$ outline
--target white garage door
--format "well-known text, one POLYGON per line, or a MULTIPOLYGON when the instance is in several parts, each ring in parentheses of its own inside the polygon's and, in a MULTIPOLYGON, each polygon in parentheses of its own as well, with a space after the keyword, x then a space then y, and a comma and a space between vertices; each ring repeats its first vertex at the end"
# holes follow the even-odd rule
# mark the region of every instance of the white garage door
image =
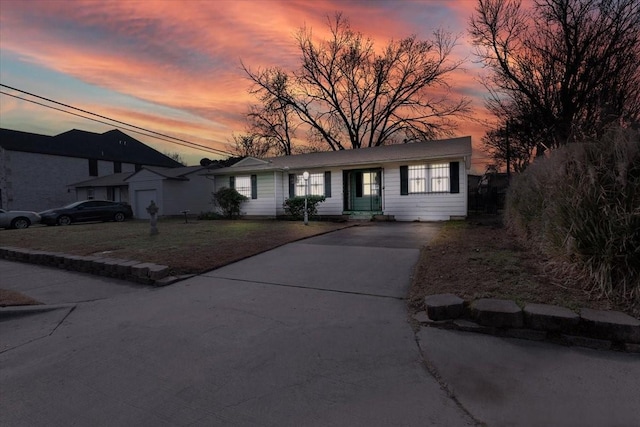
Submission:
POLYGON ((152 200, 158 205, 158 201, 156 195, 156 189, 152 190, 135 190, 135 209, 134 216, 139 219, 148 219, 149 215, 146 209, 150 204, 152 200))

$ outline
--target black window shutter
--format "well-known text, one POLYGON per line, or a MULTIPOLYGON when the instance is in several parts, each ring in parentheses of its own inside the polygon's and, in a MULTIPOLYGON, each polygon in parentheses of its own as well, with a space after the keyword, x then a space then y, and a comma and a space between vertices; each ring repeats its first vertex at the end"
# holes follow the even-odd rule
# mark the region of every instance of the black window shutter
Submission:
POLYGON ((362 172, 358 171, 357 170, 355 178, 356 184, 356 197, 362 197, 363 195, 363 176, 362 172))
POLYGON ((325 197, 330 198, 331 196, 331 172, 329 171, 325 171, 324 174, 324 193, 325 197))
POLYGON ((253 199, 257 199, 257 175, 251 175, 251 198, 253 199))
POLYGON ((400 194, 403 195, 408 195, 408 166, 404 165, 406 166, 400 166, 400 194))
POLYGON ((453 193, 458 193, 460 192, 459 183, 459 162, 450 162, 450 192, 453 193))
POLYGON ((234 176, 230 176, 229 179, 229 187, 233 189, 235 188, 235 178, 234 176))
POLYGON ((290 198, 295 197, 295 190, 296 178, 295 174, 289 174, 289 196, 290 198))

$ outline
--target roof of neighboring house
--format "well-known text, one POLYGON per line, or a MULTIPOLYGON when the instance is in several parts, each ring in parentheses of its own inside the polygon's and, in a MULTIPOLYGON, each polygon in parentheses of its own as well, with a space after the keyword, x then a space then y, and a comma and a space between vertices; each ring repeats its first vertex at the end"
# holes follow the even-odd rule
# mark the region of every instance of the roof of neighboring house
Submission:
POLYGON ((125 180, 135 172, 122 172, 95 178, 72 184, 69 185, 69 187, 74 187, 78 188, 87 187, 96 187, 127 186, 128 184, 125 180))
POLYGON ((143 165, 148 165, 168 167, 180 167, 180 163, 124 133, 116 129, 101 134, 74 129, 54 136, 49 136, 8 129, 0 129, 0 146, 6 150, 63 156, 111 161, 118 161, 143 165))
MULTIPOLYGON (((156 167, 150 166, 146 166, 141 169, 143 170, 147 170, 160 176, 167 179, 180 180, 189 180, 186 176, 192 173, 207 169, 206 167, 200 166, 187 166, 174 168, 156 167)), ((130 174, 126 179, 134 174, 130 174)))
POLYGON ((307 168, 317 168, 343 166, 353 166, 395 162, 457 158, 464 157, 468 169, 472 152, 470 136, 443 140, 415 142, 409 143, 348 150, 321 152, 261 159, 249 157, 244 159, 229 167, 210 170, 206 174, 218 175, 242 172, 254 172, 276 170, 299 170, 307 168))

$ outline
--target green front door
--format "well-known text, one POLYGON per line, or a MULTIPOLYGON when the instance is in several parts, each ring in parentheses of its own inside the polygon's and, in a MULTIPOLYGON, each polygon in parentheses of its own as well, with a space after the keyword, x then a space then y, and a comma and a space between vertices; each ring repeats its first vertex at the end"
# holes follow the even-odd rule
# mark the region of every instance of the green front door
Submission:
POLYGON ((382 178, 382 169, 367 169, 365 170, 356 170, 344 171, 343 175, 345 202, 344 211, 350 211, 382 212, 381 184, 382 178))

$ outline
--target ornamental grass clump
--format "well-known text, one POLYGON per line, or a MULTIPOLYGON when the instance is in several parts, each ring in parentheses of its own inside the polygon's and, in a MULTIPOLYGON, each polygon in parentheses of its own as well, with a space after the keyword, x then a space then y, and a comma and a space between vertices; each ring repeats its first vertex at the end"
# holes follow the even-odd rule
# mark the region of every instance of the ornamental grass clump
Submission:
POLYGON ((619 129, 594 142, 572 144, 552 152, 550 157, 537 160, 515 180, 508 193, 505 215, 506 226, 553 261, 563 261, 559 265, 569 265, 580 274, 587 289, 598 296, 619 300, 629 306, 635 314, 640 314, 640 140, 637 132, 619 129))

